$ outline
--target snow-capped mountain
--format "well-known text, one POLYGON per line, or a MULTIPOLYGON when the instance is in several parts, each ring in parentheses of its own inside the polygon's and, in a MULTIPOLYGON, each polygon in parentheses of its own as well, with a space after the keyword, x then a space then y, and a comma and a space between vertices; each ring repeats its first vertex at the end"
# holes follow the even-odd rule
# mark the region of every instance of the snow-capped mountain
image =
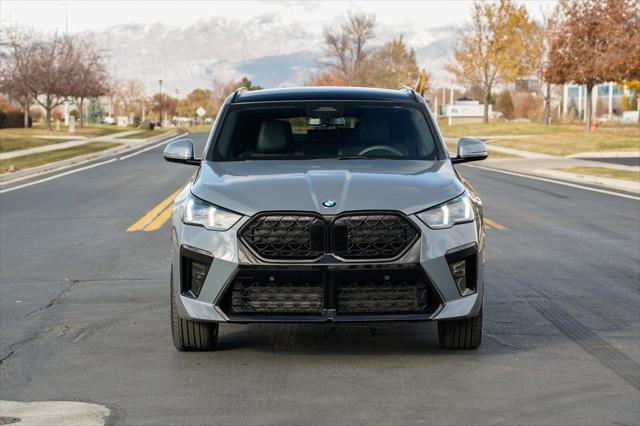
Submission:
MULTIPOLYGON (((288 20, 277 14, 266 14, 242 20, 214 17, 203 19, 194 24, 182 27, 163 24, 130 24, 113 26, 102 30, 84 33, 109 52, 111 73, 118 79, 137 79, 142 81, 149 93, 158 91, 158 80, 163 79, 163 89, 172 94, 176 89, 181 96, 197 87, 204 88, 210 87, 215 79, 225 81, 246 76, 263 87, 274 87, 299 85, 322 70, 320 62, 324 55, 323 47, 322 26, 306 27, 288 20)), ((444 78, 442 67, 443 59, 449 52, 454 29, 450 27, 439 28, 431 30, 418 27, 414 31, 411 27, 395 28, 378 25, 376 42, 381 43, 394 36, 403 35, 407 41, 416 51, 419 64, 427 69, 436 80, 444 78)))

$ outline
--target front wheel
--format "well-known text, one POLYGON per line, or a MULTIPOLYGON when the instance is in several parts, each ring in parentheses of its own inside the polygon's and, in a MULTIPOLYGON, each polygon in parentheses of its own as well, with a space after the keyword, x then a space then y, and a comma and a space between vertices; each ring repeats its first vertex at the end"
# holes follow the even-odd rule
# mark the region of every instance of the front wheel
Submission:
POLYGON ((453 320, 442 320, 438 321, 438 332, 439 342, 442 347, 448 349, 477 349, 481 343, 483 328, 483 308, 481 307, 480 311, 475 317, 453 320))
POLYGON ((206 351, 215 350, 217 343, 219 324, 211 322, 201 322, 183 319, 178 316, 177 312, 174 288, 173 271, 171 273, 171 321, 173 341, 176 348, 181 351, 206 351))

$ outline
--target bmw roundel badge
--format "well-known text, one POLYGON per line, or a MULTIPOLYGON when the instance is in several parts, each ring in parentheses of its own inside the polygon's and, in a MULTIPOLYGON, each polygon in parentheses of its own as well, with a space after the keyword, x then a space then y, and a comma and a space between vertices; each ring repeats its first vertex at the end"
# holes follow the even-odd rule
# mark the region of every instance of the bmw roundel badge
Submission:
POLYGON ((336 202, 333 200, 329 199, 322 202, 322 205, 327 208, 331 208, 336 206, 336 202))

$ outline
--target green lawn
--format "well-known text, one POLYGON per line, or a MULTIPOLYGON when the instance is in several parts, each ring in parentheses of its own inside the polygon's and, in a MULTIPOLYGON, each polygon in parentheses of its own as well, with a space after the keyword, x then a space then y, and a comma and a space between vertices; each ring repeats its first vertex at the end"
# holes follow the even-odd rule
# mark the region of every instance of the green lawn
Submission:
POLYGON ((563 171, 579 174, 589 175, 607 178, 619 179, 632 181, 636 182, 640 182, 640 172, 636 171, 621 170, 602 167, 571 167, 573 168, 560 169, 563 171))
POLYGON ((34 167, 49 163, 96 152, 98 152, 121 145, 117 143, 98 142, 94 142, 74 147, 47 152, 17 157, 12 159, 0 160, 0 173, 8 172, 12 168, 17 171, 18 170, 34 167))
POLYGON ((119 132, 125 131, 128 129, 114 125, 91 123, 87 123, 84 128, 80 128, 78 123, 76 123, 76 132, 72 134, 68 132, 67 126, 66 128, 63 124, 60 131, 55 131, 55 123, 52 123, 52 130, 50 131, 46 130, 43 122, 36 122, 31 129, 2 129, 0 132, 7 130, 15 131, 19 130, 31 135, 65 135, 67 134, 84 136, 89 137, 95 137, 108 135, 119 132))
POLYGON ((175 128, 167 127, 157 128, 153 130, 143 130, 138 133, 129 135, 117 139, 145 139, 160 135, 171 131, 175 131, 175 128))
POLYGON ((205 133, 209 133, 212 127, 212 125, 208 124, 210 125, 198 125, 185 128, 184 130, 193 133, 197 133, 201 132, 205 133))
POLYGON ((8 152, 64 142, 71 140, 76 136, 94 137, 103 136, 123 131, 123 129, 119 127, 100 124, 92 124, 88 125, 84 128, 77 127, 75 133, 70 133, 64 127, 59 131, 54 130, 50 131, 46 130, 42 123, 34 123, 33 128, 18 128, 0 129, 0 153, 8 152), (35 136, 58 136, 69 137, 62 139, 42 139, 35 136))
POLYGON ((0 153, 3 153, 18 150, 65 142, 66 142, 72 139, 61 139, 51 140, 26 136, 21 136, 14 134, 4 133, 4 129, 0 131, 0 153))
POLYGON ((596 130, 590 133, 580 131, 541 135, 526 138, 494 141, 490 144, 552 155, 565 156, 585 152, 608 151, 635 151, 640 150, 640 128, 622 127, 615 131, 605 128, 596 130))
POLYGON ((535 122, 497 122, 486 124, 463 124, 448 126, 443 123, 440 127, 445 137, 475 136, 486 139, 489 143, 489 150, 491 145, 508 147, 528 151, 561 156, 565 156, 583 152, 633 150, 640 150, 640 127, 636 125, 609 125, 601 126, 589 133, 585 132, 583 124, 553 124, 548 126, 535 122), (490 136, 511 136, 518 135, 524 137, 509 139, 499 139, 491 140, 490 136))

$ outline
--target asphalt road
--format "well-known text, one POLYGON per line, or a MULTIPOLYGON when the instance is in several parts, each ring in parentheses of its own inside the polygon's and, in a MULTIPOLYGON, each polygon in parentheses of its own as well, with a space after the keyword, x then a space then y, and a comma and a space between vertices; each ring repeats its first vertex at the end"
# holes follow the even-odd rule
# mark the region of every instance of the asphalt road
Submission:
POLYGON ((450 352, 438 348, 435 323, 353 325, 222 325, 219 351, 210 353, 179 353, 172 346, 169 322, 169 224, 151 232, 125 232, 130 225, 187 181, 196 168, 162 162, 160 147, 135 156, 0 195, 0 381, 0 399, 21 401, 70 400, 100 403, 111 409, 110 424, 213 424, 236 425, 265 424, 560 424, 591 425, 640 423, 640 201, 464 166, 460 170, 482 195, 486 214, 495 224, 488 231, 488 260, 486 269, 485 338, 478 352, 450 352))

